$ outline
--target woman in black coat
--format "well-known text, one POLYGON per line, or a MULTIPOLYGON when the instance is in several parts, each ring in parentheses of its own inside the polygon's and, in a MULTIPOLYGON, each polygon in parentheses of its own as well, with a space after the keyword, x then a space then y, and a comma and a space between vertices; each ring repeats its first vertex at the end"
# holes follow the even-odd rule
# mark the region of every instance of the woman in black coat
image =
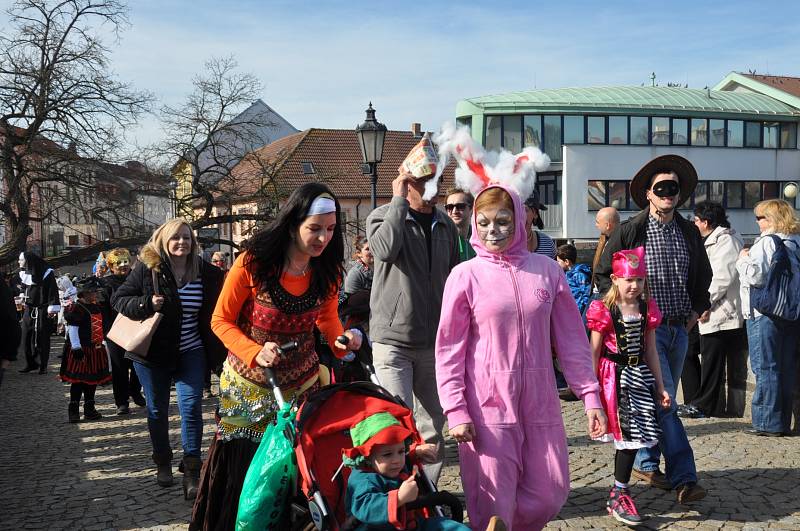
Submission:
POLYGON ((24 312, 22 322, 22 336, 25 343, 26 367, 19 372, 27 373, 39 369, 39 374, 45 374, 49 360, 50 346, 50 337, 54 329, 52 318, 60 312, 60 300, 54 272, 42 258, 34 253, 24 252, 19 257, 21 287, 24 300, 24 312))
POLYGON ((2 277, 0 277, 0 329, 3 330, 4 339, 0 344, 0 384, 1 386, 4 373, 10 362, 16 360, 17 356, 17 351, 21 338, 21 332, 14 298, 10 289, 7 285, 2 277))
POLYGON ((158 468, 157 483, 165 488, 173 483, 171 464, 172 456, 168 433, 168 411, 171 381, 175 381, 179 409, 181 417, 181 431, 184 456, 180 468, 184 473, 183 485, 186 498, 191 500, 195 496, 201 465, 201 446, 203 425, 201 405, 205 369, 208 364, 215 365, 228 353, 210 329, 211 316, 223 283, 223 273, 216 267, 202 260, 195 236, 187 222, 176 218, 156 229, 149 242, 140 250, 139 261, 122 285, 113 293, 112 304, 115 310, 130 318, 140 320, 159 312, 163 315, 146 356, 127 351, 126 357, 131 360, 145 392, 148 412, 148 426, 153 447, 153 459, 158 468), (158 288, 154 291, 154 278, 158 288))

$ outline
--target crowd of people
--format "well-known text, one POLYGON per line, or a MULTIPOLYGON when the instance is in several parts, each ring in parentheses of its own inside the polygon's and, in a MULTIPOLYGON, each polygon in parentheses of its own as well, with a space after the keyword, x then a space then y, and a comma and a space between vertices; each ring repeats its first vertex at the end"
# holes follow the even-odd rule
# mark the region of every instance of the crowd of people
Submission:
MULTIPOLYGON (((561 388, 584 403, 589 437, 615 444, 614 474, 606 505, 610 516, 632 526, 643 521, 628 487, 632 477, 659 489, 674 490, 678 503, 689 504, 706 497, 681 418, 744 416, 748 353, 755 380, 750 433, 757 436, 789 436, 797 410, 798 326, 751 308, 750 294, 765 285, 775 253, 781 248, 800 262, 800 221, 791 205, 777 198, 758 202, 754 211, 761 234, 749 248, 730 224, 723 206, 709 201, 697 204, 690 220, 677 213, 696 187, 697 173, 689 161, 673 154, 649 161, 632 179, 629 193, 641 212, 622 222, 613 207, 597 211, 598 244, 592 265, 580 263, 575 245, 558 245, 543 232, 542 210, 546 210, 534 188, 535 174, 545 157, 536 150, 524 153, 512 166, 460 158, 456 187, 444 193, 444 211, 425 195, 426 181, 401 170, 392 184, 393 199, 367 216, 366 231, 353 242, 352 267, 346 272, 340 202, 324 184, 312 183, 296 188, 270 224, 246 241, 228 272, 226 257, 218 252, 207 263, 189 222, 176 218, 157 228, 135 258, 124 248, 105 253, 92 278, 57 285, 56 273, 38 255, 22 252, 12 288, 0 281, 4 328, 15 336, 0 346, 0 378, 19 350, 25 357, 24 373, 46 373, 55 316, 62 313, 65 341, 59 378, 71 385, 67 421, 85 421, 96 420, 95 388, 111 382, 117 415, 130 414, 129 401, 146 409, 157 485, 173 485, 173 454, 168 435, 170 392, 174 384, 181 421, 183 492, 194 503, 190 529, 233 529, 245 475, 266 429, 279 411, 265 369, 273 369, 285 400, 298 404, 331 382, 331 368, 318 351, 321 341, 341 364, 353 362, 352 352, 368 345, 380 385, 411 409, 423 444, 414 448, 434 485, 444 462, 444 432, 456 441, 467 508, 473 529, 540 529, 559 512, 569 493, 568 451, 559 401, 561 388), (139 321, 161 314, 147 350, 130 352, 107 337, 118 315, 139 321), (217 427, 204 462, 201 401, 212 371, 220 376, 217 427), (339 306, 360 297, 366 302, 358 326, 340 318, 339 306), (683 381, 684 405, 676 402, 678 382, 683 381), (280 348, 289 341, 298 346, 290 356, 280 348)), ((354 448, 362 448, 347 501, 350 513, 367 514, 371 524, 397 524, 402 506, 417 498, 413 472, 395 461, 408 453, 408 434, 383 414, 352 428, 354 448)), ((441 519, 417 523, 423 529, 460 529, 441 519)))

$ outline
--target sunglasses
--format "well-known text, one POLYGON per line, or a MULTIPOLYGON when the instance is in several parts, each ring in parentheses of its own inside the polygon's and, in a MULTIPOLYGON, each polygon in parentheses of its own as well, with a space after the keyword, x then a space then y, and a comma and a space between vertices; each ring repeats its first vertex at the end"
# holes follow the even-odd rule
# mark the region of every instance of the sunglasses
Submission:
POLYGON ((766 219, 766 217, 764 216, 755 216, 755 218, 758 222, 759 221, 766 219))
POLYGON ((445 207, 446 211, 449 212, 453 211, 454 209, 460 211, 464 211, 468 205, 467 203, 455 203, 453 204, 446 204, 445 207))

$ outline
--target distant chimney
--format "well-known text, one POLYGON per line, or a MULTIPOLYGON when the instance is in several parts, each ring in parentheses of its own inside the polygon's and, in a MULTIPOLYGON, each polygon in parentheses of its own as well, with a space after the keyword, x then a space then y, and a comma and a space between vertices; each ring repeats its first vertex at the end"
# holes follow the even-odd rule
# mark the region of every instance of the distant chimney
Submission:
POLYGON ((411 131, 414 137, 420 137, 422 136, 421 125, 420 123, 412 123, 411 126, 411 131))

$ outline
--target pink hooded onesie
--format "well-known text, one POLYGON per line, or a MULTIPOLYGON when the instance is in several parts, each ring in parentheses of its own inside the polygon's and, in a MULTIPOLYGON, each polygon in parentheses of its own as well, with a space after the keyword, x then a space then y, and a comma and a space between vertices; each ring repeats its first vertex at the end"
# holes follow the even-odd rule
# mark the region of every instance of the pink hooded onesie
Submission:
POLYGON ((558 513, 568 496, 569 480, 567 443, 552 365, 552 352, 554 348, 570 388, 583 400, 586 409, 601 408, 598 382, 592 370, 591 352, 581 318, 562 270, 554 260, 526 251, 525 211, 517 193, 501 185, 493 185, 485 189, 498 186, 510 193, 514 204, 515 226, 512 244, 501 254, 490 253, 480 241, 473 213, 471 242, 478 256, 455 267, 446 281, 436 345, 436 373, 441 403, 451 428, 472 422, 477 433, 473 442, 459 444, 460 465, 468 512, 474 529, 484 529, 493 514, 502 518, 510 530, 540 529, 558 513))

